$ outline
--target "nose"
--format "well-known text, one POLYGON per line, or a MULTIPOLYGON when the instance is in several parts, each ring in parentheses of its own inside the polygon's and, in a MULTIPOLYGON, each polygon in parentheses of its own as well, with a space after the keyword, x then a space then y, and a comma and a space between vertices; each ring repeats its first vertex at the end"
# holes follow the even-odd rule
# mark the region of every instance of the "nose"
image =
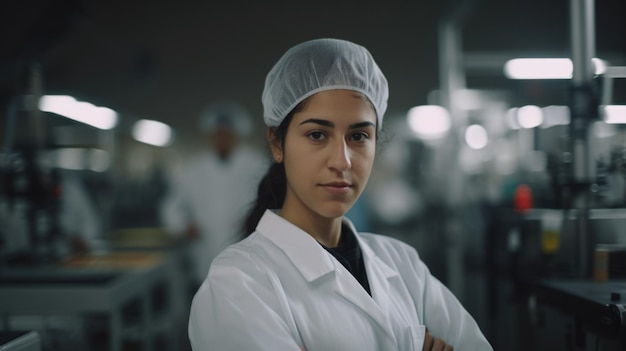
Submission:
POLYGON ((340 172, 342 172, 351 168, 350 151, 349 147, 347 146, 346 141, 342 139, 338 139, 336 142, 331 144, 329 152, 330 154, 328 160, 328 167, 333 170, 340 172))

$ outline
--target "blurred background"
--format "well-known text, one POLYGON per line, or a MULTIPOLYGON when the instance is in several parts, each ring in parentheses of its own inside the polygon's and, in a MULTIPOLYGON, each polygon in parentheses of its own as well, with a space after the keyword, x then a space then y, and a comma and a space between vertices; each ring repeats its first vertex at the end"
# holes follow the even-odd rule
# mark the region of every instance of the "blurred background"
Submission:
POLYGON ((35 350, 189 350, 185 329, 194 279, 189 272, 193 230, 180 234, 166 223, 162 206, 189 162, 218 137, 208 136, 200 121, 209 106, 220 101, 235 101, 251 115, 251 129, 238 142, 268 158, 260 99, 266 73, 289 47, 311 38, 334 37, 353 41, 369 49, 389 81, 390 97, 384 125, 384 137, 368 188, 348 215, 361 230, 397 237, 415 247, 434 275, 447 285, 470 311, 495 349, 618 350, 626 349, 626 130, 626 2, 619 0, 511 0, 380 1, 254 2, 26 0, 0 4, 0 287, 0 345, 28 344, 35 350))

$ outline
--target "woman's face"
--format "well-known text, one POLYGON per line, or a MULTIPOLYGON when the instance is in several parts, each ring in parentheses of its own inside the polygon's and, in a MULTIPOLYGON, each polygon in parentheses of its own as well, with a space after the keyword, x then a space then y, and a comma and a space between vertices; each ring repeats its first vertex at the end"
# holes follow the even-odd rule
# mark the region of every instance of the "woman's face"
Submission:
POLYGON ((337 218, 343 216, 350 208, 362 192, 368 180, 374 162, 376 141, 376 114, 370 102, 361 94, 348 90, 330 90, 317 93, 308 99, 301 111, 295 113, 290 123, 282 146, 277 142, 271 143, 274 158, 284 163, 287 180, 286 196, 282 212, 301 218, 309 218, 319 216, 326 218, 337 218))

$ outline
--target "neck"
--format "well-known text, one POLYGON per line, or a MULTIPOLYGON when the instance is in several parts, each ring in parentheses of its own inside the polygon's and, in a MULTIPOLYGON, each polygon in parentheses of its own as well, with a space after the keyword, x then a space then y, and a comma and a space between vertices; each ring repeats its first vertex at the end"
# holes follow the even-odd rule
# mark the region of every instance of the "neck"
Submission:
POLYGON ((338 245, 341 233, 341 217, 337 218, 326 218, 313 213, 308 216, 304 216, 290 213, 288 205, 283 207, 278 214, 310 235, 320 243, 329 248, 333 248, 338 245))

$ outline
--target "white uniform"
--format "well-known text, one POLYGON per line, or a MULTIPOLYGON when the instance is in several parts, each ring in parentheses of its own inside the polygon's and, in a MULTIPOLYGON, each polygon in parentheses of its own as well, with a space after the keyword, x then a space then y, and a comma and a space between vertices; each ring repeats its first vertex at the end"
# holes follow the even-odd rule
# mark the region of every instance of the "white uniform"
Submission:
POLYGON ((262 154, 242 147, 234 151, 227 161, 220 160, 215 154, 207 153, 191 161, 181 175, 164 201, 162 212, 162 216, 165 227, 175 233, 184 233, 190 221, 195 223, 200 231, 200 238, 191 248, 196 280, 201 283, 206 276, 211 262, 224 248, 240 239, 245 215, 256 197, 257 187, 268 166, 267 158, 262 154))
POLYGON ((329 253, 309 235, 271 211, 267 211, 251 236, 223 251, 213 263, 208 275, 193 300, 189 326, 189 337, 194 350, 305 350, 309 351, 356 350, 388 351, 397 350, 422 350, 426 327, 435 336, 443 339, 454 347, 455 351, 472 350, 492 350, 474 320, 445 286, 432 276, 413 248, 397 240, 385 236, 363 233, 356 234, 362 251, 372 296, 368 294, 354 277, 329 253))

